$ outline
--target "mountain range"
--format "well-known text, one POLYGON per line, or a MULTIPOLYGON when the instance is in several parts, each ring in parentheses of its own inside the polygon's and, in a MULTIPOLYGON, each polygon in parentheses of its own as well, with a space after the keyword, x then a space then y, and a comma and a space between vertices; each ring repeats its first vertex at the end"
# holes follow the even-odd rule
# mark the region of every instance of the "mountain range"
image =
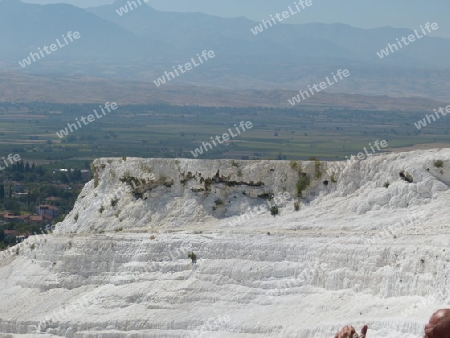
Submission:
POLYGON ((251 30, 262 23, 243 18, 224 18, 198 13, 182 13, 157 11, 143 2, 131 10, 128 1, 121 0, 109 5, 85 9, 66 4, 46 5, 25 4, 17 0, 0 0, 0 43, 4 46, 0 58, 0 67, 5 70, 22 71, 44 74, 53 73, 76 74, 117 79, 152 82, 179 64, 184 64, 204 50, 214 50, 216 58, 196 69, 175 79, 169 84, 207 86, 212 86, 220 88, 305 90, 307 85, 317 83, 339 69, 349 69, 352 77, 327 91, 376 95, 428 97, 445 101, 449 91, 447 80, 450 75, 450 39, 428 36, 382 58, 376 54, 403 36, 413 34, 412 30, 388 28, 361 29, 342 24, 277 24, 255 35, 251 30), (24 68, 18 63, 45 46, 49 45, 69 31, 79 31, 81 38, 24 68), (127 5, 128 13, 122 12, 127 5))

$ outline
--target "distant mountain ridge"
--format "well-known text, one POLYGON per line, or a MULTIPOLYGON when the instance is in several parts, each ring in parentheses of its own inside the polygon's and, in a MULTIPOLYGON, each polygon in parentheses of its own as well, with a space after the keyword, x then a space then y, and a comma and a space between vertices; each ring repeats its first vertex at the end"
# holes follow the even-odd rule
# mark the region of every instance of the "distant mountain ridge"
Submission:
MULTIPOLYGON (((106 20, 113 22, 140 36, 169 41, 179 46, 195 46, 205 42, 212 46, 216 45, 222 49, 239 47, 251 49, 256 54, 268 57, 273 54, 266 48, 272 45, 277 45, 279 49, 274 55, 283 60, 293 60, 300 56, 310 60, 318 58, 335 59, 339 64, 340 58, 359 63, 370 63, 379 61, 376 52, 386 47, 387 43, 395 43, 397 37, 413 34, 413 30, 391 28, 361 29, 342 24, 277 24, 256 36, 250 30, 261 23, 244 18, 222 18, 199 13, 160 12, 141 1, 142 5, 130 11, 125 15, 119 16, 116 10, 129 4, 129 0, 119 0, 112 4, 87 9, 106 20), (267 43, 267 46, 261 46, 261 42, 267 43), (216 43, 220 39, 221 44, 216 43)), ((450 60, 437 52, 450 51, 450 40, 442 38, 430 38, 420 46, 411 44, 408 58, 392 56, 392 60, 385 62, 390 66, 432 68, 436 66, 450 68, 450 60)))
POLYGON ((194 71, 179 77, 169 85, 215 86, 224 88, 305 90, 307 86, 319 81, 338 69, 349 69, 352 75, 348 80, 327 91, 353 93, 368 95, 419 96, 442 100, 449 98, 447 80, 450 75, 450 39, 428 36, 381 60, 376 54, 398 38, 412 33, 412 30, 388 28, 361 29, 342 24, 278 24, 255 36, 250 30, 261 23, 244 18, 224 18, 198 13, 181 13, 157 11, 141 0, 141 4, 121 16, 117 12, 121 7, 128 6, 128 0, 122 0, 109 5, 85 9, 65 4, 49 5, 36 5, 23 3, 18 0, 0 0, 0 43, 4 46, 0 59, 0 66, 8 70, 22 70, 18 63, 34 52, 70 31, 80 31, 81 39, 70 45, 27 67, 25 71, 36 73, 72 73, 90 76, 152 82, 174 66, 185 63, 192 57, 204 50, 214 50, 217 58, 194 71))

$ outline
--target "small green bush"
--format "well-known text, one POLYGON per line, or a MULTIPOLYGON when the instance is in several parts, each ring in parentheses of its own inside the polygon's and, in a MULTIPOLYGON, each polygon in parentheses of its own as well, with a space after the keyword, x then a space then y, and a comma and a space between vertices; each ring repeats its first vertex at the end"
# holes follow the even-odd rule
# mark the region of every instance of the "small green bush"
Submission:
POLYGON ((300 205, 298 201, 294 202, 294 209, 295 211, 299 211, 300 207, 300 205))
POLYGON ((92 162, 90 165, 91 171, 93 175, 94 181, 94 188, 96 188, 99 184, 99 179, 98 175, 97 166, 96 168, 92 162))
POLYGON ((193 252, 192 252, 188 254, 188 258, 189 258, 193 261, 191 262, 195 264, 197 260, 197 255, 193 252))
POLYGON ((437 168, 443 168, 444 164, 445 163, 441 160, 438 160, 434 161, 433 165, 437 168))
POLYGON ((101 206, 99 210, 100 214, 101 213, 105 210, 104 206, 101 206))
POLYGON ((278 206, 274 205, 276 206, 272 206, 270 209, 271 215, 275 216, 279 214, 279 210, 278 206))
POLYGON ((333 183, 337 183, 337 181, 335 177, 335 174, 333 173, 330 178, 330 181, 333 183))
POLYGON ((261 198, 262 198, 268 201, 269 201, 273 200, 274 196, 274 194, 272 193, 262 193, 264 194, 260 194, 256 197, 261 198))
POLYGON ((322 177, 321 166, 321 162, 317 160, 315 162, 315 179, 320 179, 322 177))
POLYGON ((134 188, 136 186, 142 185, 141 180, 138 179, 138 178, 131 176, 132 175, 128 172, 126 172, 123 177, 119 178, 120 181, 124 183, 126 183, 130 186, 134 188))
POLYGON ((389 181, 386 181, 383 186, 386 188, 388 188, 390 185, 389 181))
POLYGON ((309 186, 311 181, 309 175, 300 171, 299 172, 299 178, 296 184, 297 194, 297 195, 301 197, 302 196, 302 192, 309 186))
POLYGON ((291 160, 290 163, 290 167, 295 170, 297 170, 298 166, 298 165, 297 161, 291 160))
POLYGON ((219 206, 224 204, 224 202, 219 198, 218 197, 215 201, 216 206, 219 206))

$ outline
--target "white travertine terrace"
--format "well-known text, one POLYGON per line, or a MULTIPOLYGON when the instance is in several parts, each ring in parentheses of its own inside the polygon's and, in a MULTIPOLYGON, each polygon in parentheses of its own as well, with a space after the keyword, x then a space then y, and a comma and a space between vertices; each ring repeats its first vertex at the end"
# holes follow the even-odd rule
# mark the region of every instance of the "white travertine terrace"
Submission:
POLYGON ((337 329, 349 323, 357 327, 368 324, 370 338, 398 338, 421 337, 424 325, 435 310, 449 305, 450 261, 450 191, 450 148, 374 156, 362 162, 346 163, 321 163, 322 178, 315 179, 315 162, 299 162, 298 167, 311 176, 311 184, 300 202, 300 211, 293 210, 296 198, 282 199, 279 216, 273 217, 269 211, 249 216, 239 225, 230 226, 229 221, 267 202, 257 195, 286 193, 296 197, 297 172, 288 161, 254 161, 116 158, 105 158, 94 161, 95 178, 86 185, 71 212, 52 234, 31 237, 14 249, 2 254, 0 264, 0 332, 15 337, 32 337, 38 327, 49 337, 103 338, 142 337, 333 337, 337 329), (192 251, 198 255, 197 265, 193 268, 187 254, 192 251), (411 175, 414 182, 409 183, 399 177, 400 172, 411 175), (442 169, 432 165, 436 159, 445 162, 442 169), (331 183, 331 171, 336 181, 331 183))

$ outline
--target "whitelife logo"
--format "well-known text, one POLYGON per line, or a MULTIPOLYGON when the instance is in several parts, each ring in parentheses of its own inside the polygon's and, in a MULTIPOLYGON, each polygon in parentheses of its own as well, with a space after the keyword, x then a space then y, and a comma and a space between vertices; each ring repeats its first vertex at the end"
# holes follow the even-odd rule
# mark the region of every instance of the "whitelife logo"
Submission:
POLYGON ((248 208, 246 213, 236 217, 235 217, 227 223, 230 227, 234 227, 242 225, 247 221, 256 217, 268 211, 275 206, 283 206, 287 204, 291 199, 292 201, 292 196, 287 192, 281 193, 281 192, 274 196, 272 200, 266 200, 267 206, 264 204, 259 205, 253 208, 248 208))
MULTIPOLYGON (((397 44, 387 44, 387 48, 380 50, 377 54, 380 59, 382 59, 397 51, 405 46, 407 46, 411 43, 416 41, 422 38, 428 34, 422 26, 420 27, 424 36, 420 35, 416 28, 414 31, 415 34, 410 34, 407 38, 403 36, 400 40, 396 37, 397 44)), ((428 21, 425 25, 425 27, 429 33, 438 29, 438 24, 435 22, 431 24, 428 21)))
POLYGON ((45 46, 42 48, 46 54, 44 54, 40 47, 38 49, 39 53, 30 52, 30 56, 29 56, 21 61, 19 61, 19 65, 23 68, 27 66, 31 65, 32 61, 35 62, 40 59, 45 57, 45 55, 49 55, 54 52, 63 47, 69 44, 69 41, 72 42, 79 39, 81 36, 78 31, 73 32, 69 31, 66 36, 63 33, 62 37, 65 43, 66 44, 62 44, 59 39, 55 39, 57 44, 54 43, 49 46, 45 46))
POLYGON ((166 83, 166 78, 168 82, 169 81, 171 80, 170 76, 172 76, 172 80, 179 76, 182 75, 178 73, 177 69, 183 74, 187 72, 188 71, 192 70, 192 66, 193 64, 196 68, 197 67, 210 59, 214 58, 216 56, 213 50, 208 51, 204 50, 201 55, 197 54, 197 58, 200 63, 196 63, 194 58, 191 58, 192 64, 188 61, 184 66, 184 70, 182 65, 179 64, 177 68, 174 65, 173 68, 175 74, 171 71, 167 72, 167 70, 164 75, 156 80, 157 81, 153 81, 156 86, 160 88, 161 85, 166 83))
POLYGON ((349 159, 346 155, 345 157, 347 160, 347 164, 351 164, 357 161, 356 158, 361 161, 362 161, 370 157, 375 154, 376 154, 377 150, 380 151, 383 149, 388 147, 388 142, 385 140, 375 140, 373 147, 371 143, 369 143, 369 145, 372 151, 373 152, 369 153, 366 147, 363 148, 365 155, 363 152, 359 152, 355 157, 352 153, 349 159), (376 150, 374 149, 374 145, 378 149, 376 150))
MULTIPOLYGON (((230 136, 233 138, 241 134, 239 127, 242 129, 243 132, 253 127, 252 123, 249 121, 245 122, 241 121, 239 126, 238 128, 235 123, 234 125, 236 130, 238 134, 233 134, 233 133, 230 127, 228 130, 230 134, 226 133, 225 132, 222 136, 216 135, 215 139, 219 144, 223 144, 225 142, 230 140, 230 136), (223 141, 220 140, 221 136, 223 140, 223 141)), ((195 150, 191 152, 194 157, 198 157, 199 155, 203 154, 203 148, 205 149, 205 153, 209 150, 210 150, 214 147, 208 142, 203 142, 201 147, 200 148, 196 148, 195 150), (209 149, 206 147, 209 146, 209 149)), ((215 147, 217 147, 217 145, 214 140, 212 136, 210 138, 215 147)))
POLYGON ((250 29, 253 34, 257 35, 267 29, 277 24, 277 19, 280 23, 286 19, 300 12, 307 7, 312 6, 312 0, 301 0, 293 3, 298 11, 294 11, 291 6, 287 6, 289 11, 284 11, 280 14, 281 13, 275 13, 275 18, 271 14, 269 20, 261 20, 262 23, 255 27, 250 29))
POLYGON ((0 170, 3 170, 17 162, 19 162, 21 159, 19 154, 14 154, 16 155, 9 154, 7 157, 9 164, 5 158, 6 157, 2 157, 2 159, 5 165, 5 167, 3 167, 0 163, 0 170))
POLYGON ((431 124, 432 122, 436 122, 436 118, 440 120, 440 116, 439 114, 440 112, 444 118, 449 112, 450 114, 450 105, 447 105, 445 108, 443 107, 438 108, 438 110, 434 109, 434 114, 436 115, 430 115, 426 114, 424 119, 420 120, 416 123, 414 123, 415 127, 419 130, 422 128, 427 126, 427 124, 431 124))
POLYGON ((82 128, 81 122, 83 122, 85 126, 86 125, 96 120, 96 117, 98 119, 105 115, 106 115, 106 113, 103 108, 107 108, 108 113, 111 113, 111 109, 114 110, 118 109, 118 106, 116 102, 112 102, 112 103, 107 102, 104 107, 100 106, 103 115, 98 114, 96 109, 92 110, 95 114, 95 116, 91 114, 87 116, 87 123, 86 121, 86 117, 82 116, 80 122, 77 117, 76 119, 76 123, 77 121, 78 127, 74 122, 73 124, 67 123, 67 128, 63 129, 58 132, 56 132, 57 136, 61 139, 65 136, 68 136, 70 129, 70 133, 71 132, 78 130, 78 128, 82 128))
MULTIPOLYGON (((144 4, 141 1, 141 0, 138 0, 134 1, 127 1, 127 5, 119 8, 119 9, 116 10, 116 12, 119 16, 123 16, 123 15, 128 13, 128 12, 138 8, 136 1, 140 4, 138 5, 141 6, 144 4), (134 4, 134 9, 133 7, 134 4)), ((142 0, 145 4, 151 0, 142 0)))
MULTIPOLYGON (((311 93, 311 96, 314 96, 316 91, 318 93, 328 88, 328 86, 331 86, 339 82, 339 81, 334 73, 332 73, 333 78, 336 82, 332 82, 329 78, 330 77, 326 77, 326 82, 320 82, 319 85, 315 84, 311 85, 313 86, 308 85, 309 92, 311 93), (314 88, 315 92, 313 90, 314 88)), ((310 97, 310 94, 306 91, 301 91, 300 89, 299 94, 298 94, 291 99, 288 99, 289 103, 293 106, 305 100, 310 97)), ((342 80, 350 76, 350 72, 346 69, 342 71, 340 68, 337 72, 337 76, 342 80)))

